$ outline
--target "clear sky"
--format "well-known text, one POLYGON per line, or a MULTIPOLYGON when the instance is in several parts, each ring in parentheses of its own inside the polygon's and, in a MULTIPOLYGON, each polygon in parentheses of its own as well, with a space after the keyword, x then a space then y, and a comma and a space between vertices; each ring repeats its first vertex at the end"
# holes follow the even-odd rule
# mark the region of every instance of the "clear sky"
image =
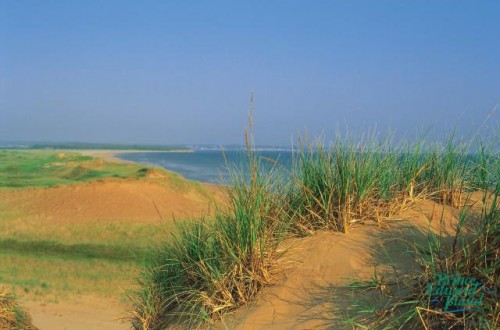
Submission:
MULTIPOLYGON (((500 1, 186 1, 61 1, 0 0, 0 141, 67 141, 160 144, 226 144, 241 143, 247 115, 251 89, 255 91, 255 131, 257 144, 289 144, 294 133, 307 130, 310 135, 331 134, 338 125, 356 131, 374 127, 404 132, 427 128, 449 130, 454 127, 464 132, 475 131, 500 100, 500 1)), ((487 123, 498 127, 500 108, 487 123)))

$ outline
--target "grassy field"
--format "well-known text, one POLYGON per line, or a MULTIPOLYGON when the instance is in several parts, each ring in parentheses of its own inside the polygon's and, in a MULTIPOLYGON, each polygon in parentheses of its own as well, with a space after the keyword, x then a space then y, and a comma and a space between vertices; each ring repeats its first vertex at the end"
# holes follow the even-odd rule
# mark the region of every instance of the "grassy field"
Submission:
POLYGON ((12 222, 0 220, 0 263, 2 267, 0 274, 0 283, 8 287, 13 291, 35 299, 47 299, 55 301, 74 294, 96 294, 117 298, 125 302, 126 291, 131 289, 136 284, 134 279, 139 273, 146 255, 155 242, 162 241, 170 235, 174 224, 166 225, 144 224, 128 222, 97 222, 66 226, 29 226, 27 230, 12 230, 12 222))
POLYGON ((0 277, 0 282, 12 291, 29 299, 52 302, 59 302, 63 299, 72 298, 76 295, 87 294, 113 298, 126 302, 126 294, 135 285, 134 276, 138 275, 140 263, 132 261, 117 261, 104 258, 62 256, 42 255, 35 256, 28 254, 1 252, 0 261, 3 265, 0 277))
POLYGON ((146 173, 144 167, 136 164, 116 163, 105 162, 99 159, 71 152, 37 151, 30 151, 0 150, 0 187, 46 187, 58 185, 75 183, 98 179, 111 178, 135 178, 142 177, 146 173))

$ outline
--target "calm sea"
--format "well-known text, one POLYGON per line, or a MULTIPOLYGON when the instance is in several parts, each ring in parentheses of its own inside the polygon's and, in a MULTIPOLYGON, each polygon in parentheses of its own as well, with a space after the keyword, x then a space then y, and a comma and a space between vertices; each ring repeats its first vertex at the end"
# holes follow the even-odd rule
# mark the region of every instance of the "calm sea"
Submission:
MULTIPOLYGON (((244 151, 240 150, 194 150, 191 152, 143 152, 118 154, 117 157, 124 160, 153 165, 160 166, 168 170, 176 172, 189 179, 205 182, 215 183, 230 182, 229 177, 230 173, 229 169, 238 169, 244 171, 248 175, 248 167, 246 155, 244 151)), ((284 149, 277 149, 275 150, 258 150, 257 153, 261 158, 263 166, 279 168, 291 168, 292 151, 284 149), (277 167, 273 162, 268 160, 269 159, 281 164, 277 167)))

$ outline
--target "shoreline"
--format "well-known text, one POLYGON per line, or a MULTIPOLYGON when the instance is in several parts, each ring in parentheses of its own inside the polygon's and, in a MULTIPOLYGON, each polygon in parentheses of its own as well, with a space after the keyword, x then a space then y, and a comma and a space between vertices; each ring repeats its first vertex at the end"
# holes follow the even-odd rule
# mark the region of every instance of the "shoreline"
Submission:
POLYGON ((99 158, 106 161, 127 163, 142 164, 144 163, 124 160, 118 157, 119 154, 140 153, 192 153, 192 150, 141 150, 127 149, 123 150, 113 149, 108 149, 104 150, 94 149, 82 150, 69 149, 65 150, 59 150, 62 152, 75 152, 84 155, 99 158))

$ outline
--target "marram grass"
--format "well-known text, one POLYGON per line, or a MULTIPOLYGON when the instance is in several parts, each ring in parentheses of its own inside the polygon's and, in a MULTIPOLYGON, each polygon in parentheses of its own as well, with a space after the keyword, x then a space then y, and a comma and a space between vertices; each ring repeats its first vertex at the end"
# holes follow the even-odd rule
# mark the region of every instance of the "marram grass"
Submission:
MULTIPOLYGON (((310 234, 317 230, 326 229, 347 233, 353 224, 373 221, 379 224, 392 215, 410 206, 417 200, 427 199, 457 208, 465 209, 468 194, 478 190, 498 196, 499 155, 479 142, 474 150, 471 144, 458 143, 452 135, 444 144, 430 144, 423 140, 410 143, 395 143, 390 139, 380 141, 374 138, 360 141, 338 137, 333 144, 301 142, 293 160, 293 166, 283 181, 272 171, 264 171, 257 154, 249 148, 250 177, 238 172, 233 176, 231 184, 226 187, 228 196, 227 206, 218 210, 213 221, 201 220, 180 224, 173 240, 152 253, 140 279, 141 289, 133 298, 135 306, 131 322, 136 329, 162 329, 177 324, 191 327, 214 319, 250 301, 269 281, 276 266, 278 244, 287 236, 310 234)), ((495 201, 489 210, 485 210, 477 224, 475 237, 471 242, 459 231, 452 252, 445 259, 433 258, 430 264, 424 266, 428 279, 438 268, 476 274, 498 284, 498 263, 495 250, 498 227, 498 207, 495 201), (479 253, 481 257, 476 262, 471 259, 479 253)), ((411 297, 402 304, 403 308, 394 308, 384 313, 379 326, 394 326, 396 321, 418 327, 423 322, 435 322, 422 319, 415 309, 420 298, 411 297)), ((499 306, 473 314, 477 324, 496 325, 499 306)), ((433 236, 431 241, 441 248, 443 238, 433 236)))
POLYGON ((338 138, 332 146, 326 147, 322 143, 300 145, 295 161, 292 187, 288 192, 289 209, 296 213, 296 227, 298 231, 308 232, 320 229, 330 229, 346 233, 352 224, 372 220, 378 223, 407 207, 416 199, 430 199, 449 206, 458 207, 464 204, 464 198, 468 192, 480 189, 491 189, 498 180, 498 173, 491 173, 499 158, 480 145, 479 150, 471 150, 470 145, 455 143, 452 137, 443 145, 429 145, 422 141, 393 147, 390 140, 379 142, 375 140, 360 143, 356 143, 349 139, 338 138))

